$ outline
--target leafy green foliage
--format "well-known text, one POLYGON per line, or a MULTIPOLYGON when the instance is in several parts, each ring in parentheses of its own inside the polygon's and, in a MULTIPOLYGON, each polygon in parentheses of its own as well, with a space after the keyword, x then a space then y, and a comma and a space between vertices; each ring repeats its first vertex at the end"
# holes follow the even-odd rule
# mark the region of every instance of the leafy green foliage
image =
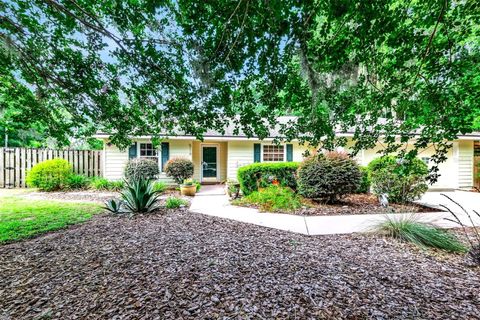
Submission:
POLYGON ((167 185, 163 182, 159 181, 155 181, 154 184, 154 190, 159 193, 163 193, 167 188, 167 185))
POLYGON ((417 199, 428 190, 427 180, 428 176, 428 169, 427 165, 417 158, 409 159, 402 159, 391 156, 385 156, 373 160, 368 166, 372 183, 372 192, 378 195, 383 194, 387 194, 390 202, 395 203, 403 203, 412 201, 417 199))
POLYGON ((388 236, 412 243, 422 248, 430 247, 445 250, 451 252, 459 252, 463 253, 468 251, 465 245, 461 242, 452 234, 446 231, 424 223, 419 222, 413 217, 394 218, 386 215, 386 221, 377 226, 377 231, 388 236))
MULTIPOLYGON (((159 138, 165 133, 185 132, 200 138, 210 129, 223 130, 225 123, 237 116, 233 123, 248 136, 268 137, 279 115, 299 115, 298 121, 282 125, 280 129, 287 140, 295 139, 329 149, 346 141, 335 137, 335 129, 354 132, 354 151, 371 147, 380 139, 386 147, 385 153, 402 152, 415 130, 419 134, 407 156, 414 157, 419 149, 433 143, 437 152, 433 159, 435 163, 444 161, 452 140, 459 134, 471 132, 478 118, 480 87, 479 73, 480 37, 477 20, 480 8, 475 1, 318 1, 279 0, 273 4, 269 1, 217 1, 201 2, 190 0, 149 2, 139 1, 115 2, 84 1, 76 2, 12 0, 1 2, 0 75, 9 79, 19 78, 28 99, 21 114, 36 114, 50 134, 65 140, 72 133, 87 135, 101 126, 105 132, 112 134, 112 143, 128 148, 130 136, 152 134, 159 138)), ((5 95, 8 102, 15 101, 17 94, 9 85, 5 95)))
POLYGON ((99 177, 93 177, 90 182, 90 188, 97 190, 119 191, 124 188, 124 182, 120 180, 116 181, 105 179, 107 178, 99 177))
POLYGON ((72 224, 81 223, 90 219, 94 215, 103 211, 99 205, 91 203, 65 202, 41 200, 32 201, 28 199, 16 197, 4 197, 0 199, 0 243, 16 241, 32 237, 36 235, 64 228, 72 224))
POLYGON ((258 206, 261 211, 270 212, 292 212, 299 209, 303 206, 302 198, 289 188, 272 185, 258 191, 255 191, 244 197, 233 201, 234 204, 239 205, 253 205, 258 206))
POLYGON ((187 179, 192 178, 194 171, 194 166, 192 161, 188 159, 180 158, 174 158, 169 160, 166 164, 164 169, 167 176, 172 178, 176 183, 181 184, 187 179))
POLYGON ((166 200, 166 208, 171 209, 180 208, 181 206, 185 206, 189 204, 188 203, 186 200, 180 198, 174 197, 168 197, 166 200))
POLYGON ((124 169, 125 180, 126 179, 130 181, 142 179, 148 179, 152 180, 157 178, 159 171, 158 163, 150 159, 140 158, 134 158, 136 159, 129 160, 126 165, 124 169))
POLYGON ((240 167, 237 172, 237 177, 240 184, 240 187, 244 195, 248 195, 257 190, 271 185, 274 180, 277 180, 281 186, 288 187, 295 190, 297 186, 296 178, 295 174, 299 164, 295 162, 281 162, 279 163, 256 163, 240 167))
POLYGON ((368 168, 368 167, 361 166, 359 167, 361 175, 361 179, 359 187, 356 191, 356 193, 368 193, 370 190, 371 184, 370 171, 368 168))
POLYGON ((118 214, 122 212, 121 208, 122 210, 123 201, 119 199, 110 199, 105 202, 105 206, 104 209, 114 214, 118 214))
POLYGON ((125 189, 121 193, 124 203, 125 211, 131 215, 142 213, 149 213, 154 211, 159 208, 159 192, 155 190, 153 181, 146 179, 137 179, 126 183, 125 189))
POLYGON ((68 180, 72 173, 72 167, 69 162, 63 159, 50 159, 37 164, 27 173, 26 182, 29 187, 35 187, 41 190, 46 191, 52 191, 57 190, 65 186, 68 180))
POLYGON ((358 165, 348 154, 339 152, 328 152, 324 154, 318 154, 306 159, 298 168, 298 189, 299 193, 307 198, 329 202, 333 202, 337 201, 344 196, 351 193, 355 193, 359 188, 361 181, 361 173, 358 165))
POLYGON ((91 182, 89 178, 83 175, 75 174, 70 174, 66 180, 64 187, 67 189, 83 189, 87 188, 90 184, 91 182))

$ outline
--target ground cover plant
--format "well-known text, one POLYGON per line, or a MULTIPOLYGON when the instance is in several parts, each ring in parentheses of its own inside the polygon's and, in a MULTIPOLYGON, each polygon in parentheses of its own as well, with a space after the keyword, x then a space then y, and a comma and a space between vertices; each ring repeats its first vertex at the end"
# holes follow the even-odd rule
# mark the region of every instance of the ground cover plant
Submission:
POLYGON ((71 173, 66 180, 64 187, 65 189, 69 190, 84 189, 88 188, 91 183, 91 179, 90 178, 85 176, 86 175, 75 174, 71 173))
POLYGON ((250 205, 257 206, 261 211, 272 212, 293 212, 307 205, 303 201, 302 197, 289 188, 280 186, 271 185, 261 189, 239 199, 233 201, 232 203, 236 205, 250 205))
POLYGON ((166 200, 165 205, 167 209, 171 209, 180 208, 181 206, 185 206, 189 204, 188 203, 186 200, 176 197, 168 197, 166 200))
POLYGON ((99 205, 90 203, 81 203, 39 200, 34 201, 17 197, 2 197, 0 200, 0 243, 14 241, 31 237, 43 233, 64 228, 70 225, 83 222, 89 220, 92 216, 103 211, 99 205))
POLYGON ((372 192, 378 195, 387 194, 389 202, 396 203, 403 203, 410 202, 417 199, 427 191, 428 187, 427 183, 429 171, 428 167, 424 162, 417 158, 407 159, 398 158, 394 156, 383 156, 371 161, 368 166, 372 185, 372 192))
POLYGON ((327 152, 311 156, 303 161, 298 168, 298 193, 307 198, 323 202, 332 203, 337 202, 348 194, 355 193, 359 188, 361 184, 361 173, 358 164, 347 153, 341 152, 327 152))
POLYGON ((273 184, 291 188, 293 190, 297 189, 296 173, 299 164, 296 162, 282 162, 280 163, 256 163, 240 167, 237 172, 237 176, 241 191, 244 195, 248 195, 253 192, 258 190, 259 188, 263 188, 273 184))
POLYGON ((392 237, 403 241, 410 242, 422 248, 435 248, 444 250, 450 252, 466 253, 469 249, 451 233, 446 230, 441 229, 430 224, 419 221, 414 215, 406 216, 390 216, 386 215, 385 220, 376 226, 376 231, 386 236, 392 237))
POLYGON ((89 183, 89 187, 95 190, 108 191, 119 191, 124 188, 125 183, 121 180, 116 181, 105 179, 107 178, 99 177, 93 177, 89 183))

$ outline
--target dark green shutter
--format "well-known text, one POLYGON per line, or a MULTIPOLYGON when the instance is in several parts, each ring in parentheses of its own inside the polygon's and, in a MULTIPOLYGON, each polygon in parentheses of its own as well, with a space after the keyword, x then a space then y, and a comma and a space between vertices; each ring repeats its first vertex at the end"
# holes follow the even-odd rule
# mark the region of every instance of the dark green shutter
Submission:
POLYGON ((162 142, 161 145, 161 164, 162 172, 164 168, 169 159, 169 143, 167 142, 162 142))
POLYGON ((293 160, 293 145, 291 144, 287 144, 286 147, 286 161, 288 162, 292 162, 293 160))
POLYGON ((137 144, 135 141, 129 148, 128 155, 129 153, 129 159, 132 159, 137 157, 137 144))
POLYGON ((255 143, 254 146, 254 162, 261 162, 261 144, 255 143))

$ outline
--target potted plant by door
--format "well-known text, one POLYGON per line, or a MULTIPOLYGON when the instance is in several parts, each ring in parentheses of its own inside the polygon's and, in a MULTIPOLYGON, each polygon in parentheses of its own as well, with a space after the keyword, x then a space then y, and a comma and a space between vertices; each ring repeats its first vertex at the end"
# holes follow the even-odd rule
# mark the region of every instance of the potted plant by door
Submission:
POLYGON ((180 186, 181 195, 189 196, 193 196, 195 195, 197 186, 193 180, 194 179, 185 179, 183 183, 180 186))

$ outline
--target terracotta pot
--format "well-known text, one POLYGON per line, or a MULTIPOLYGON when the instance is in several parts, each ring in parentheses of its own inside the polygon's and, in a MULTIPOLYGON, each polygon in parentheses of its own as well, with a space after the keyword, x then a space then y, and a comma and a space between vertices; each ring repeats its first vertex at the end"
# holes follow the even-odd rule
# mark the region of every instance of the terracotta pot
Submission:
POLYGON ((196 185, 181 185, 180 187, 181 195, 188 196, 195 196, 196 190, 196 185))

